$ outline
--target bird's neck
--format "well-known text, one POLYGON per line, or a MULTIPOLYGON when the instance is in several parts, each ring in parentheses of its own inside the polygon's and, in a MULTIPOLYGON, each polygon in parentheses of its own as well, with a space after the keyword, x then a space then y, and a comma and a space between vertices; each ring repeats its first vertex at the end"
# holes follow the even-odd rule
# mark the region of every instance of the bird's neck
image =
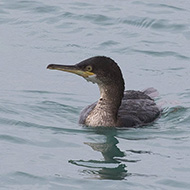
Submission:
POLYGON ((100 93, 100 97, 95 107, 89 115, 87 119, 87 125, 94 126, 115 126, 117 122, 118 109, 119 109, 123 95, 123 87, 122 87, 119 85, 114 85, 114 87, 112 83, 112 85, 99 85, 100 93))
POLYGON ((117 115, 118 110, 121 104, 121 101, 123 97, 123 89, 119 88, 121 87, 116 85, 115 86, 111 85, 103 86, 105 85, 99 85, 100 93, 100 98, 97 105, 99 104, 102 107, 106 107, 106 111, 112 112, 115 115, 117 115))

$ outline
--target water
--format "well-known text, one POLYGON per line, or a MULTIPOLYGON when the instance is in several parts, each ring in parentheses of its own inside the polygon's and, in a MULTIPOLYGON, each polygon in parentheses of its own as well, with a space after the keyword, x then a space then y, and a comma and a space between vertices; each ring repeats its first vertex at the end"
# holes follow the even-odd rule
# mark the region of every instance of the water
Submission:
POLYGON ((0 5, 0 77, 0 151, 0 189, 84 189, 131 189, 136 190, 151 189, 190 189, 189 177, 190 173, 190 123, 190 44, 190 1, 140 1, 136 0, 124 1, 65 1, 57 0, 51 1, 35 0, 22 1, 18 0, 11 1, 1 0, 0 5), (79 113, 82 108, 98 99, 99 93, 97 87, 77 76, 67 73, 46 70, 46 66, 50 63, 74 64, 82 60, 95 55, 104 55, 112 57, 121 66, 126 84, 126 89, 142 89, 153 86, 160 91, 160 95, 157 101, 163 104, 164 111, 160 119, 150 125, 141 128, 124 130, 104 129, 94 129, 82 127, 77 124, 79 113))

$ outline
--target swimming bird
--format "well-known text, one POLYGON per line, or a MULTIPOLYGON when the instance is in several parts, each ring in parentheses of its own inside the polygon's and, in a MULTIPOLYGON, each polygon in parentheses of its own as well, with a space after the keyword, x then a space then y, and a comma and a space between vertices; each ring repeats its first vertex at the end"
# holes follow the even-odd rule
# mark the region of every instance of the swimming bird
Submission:
POLYGON ((95 127, 101 126, 108 127, 135 127, 144 125, 152 122, 160 116, 161 110, 156 104, 154 100, 152 95, 158 92, 153 88, 149 88, 143 91, 139 91, 131 90, 124 91, 125 86, 124 81, 121 70, 116 62, 112 59, 108 57, 102 56, 95 56, 80 62, 80 63, 73 65, 67 65, 51 64, 47 66, 48 69, 59 70, 68 72, 76 74, 83 77, 88 81, 95 83, 99 86, 100 93, 100 97, 98 101, 86 107, 80 114, 79 123, 83 125, 95 127))

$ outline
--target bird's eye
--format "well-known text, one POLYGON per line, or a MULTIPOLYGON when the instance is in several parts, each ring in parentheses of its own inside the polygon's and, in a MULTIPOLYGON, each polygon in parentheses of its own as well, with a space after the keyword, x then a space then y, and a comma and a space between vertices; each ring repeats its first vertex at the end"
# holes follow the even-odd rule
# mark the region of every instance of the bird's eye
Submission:
POLYGON ((88 65, 89 66, 86 66, 85 70, 90 72, 91 70, 92 72, 92 66, 88 65))

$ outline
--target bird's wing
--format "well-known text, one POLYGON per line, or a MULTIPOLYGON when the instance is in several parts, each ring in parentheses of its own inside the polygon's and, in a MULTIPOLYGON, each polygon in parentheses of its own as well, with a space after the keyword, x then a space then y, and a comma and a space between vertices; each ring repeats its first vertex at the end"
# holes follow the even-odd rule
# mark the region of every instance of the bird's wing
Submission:
POLYGON ((118 112, 118 119, 119 123, 125 127, 130 127, 135 126, 142 125, 153 122, 160 114, 160 109, 156 104, 152 98, 151 98, 143 92, 137 91, 126 91, 122 100, 122 102, 118 112))

